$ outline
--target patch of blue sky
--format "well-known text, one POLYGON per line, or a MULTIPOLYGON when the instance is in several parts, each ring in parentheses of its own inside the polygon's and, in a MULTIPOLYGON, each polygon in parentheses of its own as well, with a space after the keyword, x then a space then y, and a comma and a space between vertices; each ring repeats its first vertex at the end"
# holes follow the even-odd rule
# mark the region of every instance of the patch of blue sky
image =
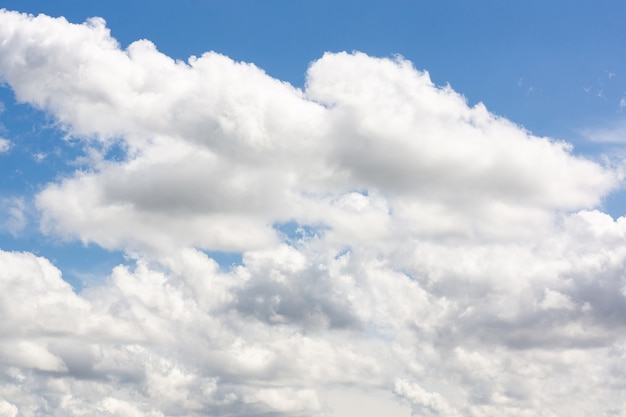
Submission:
POLYGON ((243 254, 239 252, 235 252, 215 251, 204 250, 203 252, 208 256, 218 263, 221 272, 228 272, 237 267, 243 265, 243 254))
POLYGON ((79 292, 87 287, 97 286, 103 283, 110 274, 114 267, 121 264, 128 265, 132 263, 131 259, 126 258, 122 251, 110 251, 93 244, 86 245, 77 241, 61 241, 50 238, 37 233, 21 233, 16 236, 12 236, 6 233, 0 233, 0 248, 5 251, 28 252, 45 258, 62 271, 62 278, 72 286, 75 292, 79 292))
POLYGON ((608 195, 607 195, 602 203, 601 209, 611 216, 615 219, 626 215, 626 189, 622 186, 608 195))
POLYGON ((298 242, 307 240, 322 236, 324 232, 327 228, 322 225, 315 226, 311 225, 301 224, 293 220, 282 223, 274 223, 272 226, 280 235, 287 244, 293 245, 298 243, 298 242))
MULTIPOLYGON (((45 113, 30 106, 16 102, 12 92, 7 88, 0 88, 0 100, 3 110, 0 114, 0 137, 9 141, 11 147, 0 155, 0 249, 7 251, 27 251, 48 259, 63 272, 63 277, 77 292, 90 285, 97 285, 109 274, 114 266, 128 262, 120 251, 109 251, 92 244, 88 245, 75 241, 62 241, 53 239, 41 234, 38 227, 39 217, 34 201, 36 194, 48 183, 72 175, 78 167, 76 162, 84 155, 85 149, 77 141, 66 138, 66 133, 45 113)), ((123 150, 113 145, 106 153, 108 160, 122 157, 123 150)))
POLYGON ((335 255, 334 259, 337 260, 343 257, 344 256, 348 255, 352 252, 352 248, 350 247, 346 247, 341 250, 335 255))
POLYGON ((14 192, 35 192, 44 184, 60 177, 69 175, 76 170, 75 160, 84 154, 84 149, 77 142, 65 138, 66 135, 46 113, 24 104, 16 103, 12 92, 7 88, 0 88, 0 99, 4 110, 0 115, 0 135, 11 143, 10 149, 0 155, 0 189, 3 195, 14 192))

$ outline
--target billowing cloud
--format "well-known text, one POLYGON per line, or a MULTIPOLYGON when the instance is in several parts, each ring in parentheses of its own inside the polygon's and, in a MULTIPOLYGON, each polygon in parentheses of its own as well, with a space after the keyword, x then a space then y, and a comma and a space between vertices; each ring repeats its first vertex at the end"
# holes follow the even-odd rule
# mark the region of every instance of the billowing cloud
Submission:
POLYGON ((615 174, 590 161, 573 156, 567 144, 533 136, 509 122, 491 114, 480 104, 470 109, 463 98, 449 88, 439 88, 404 60, 375 59, 361 54, 328 54, 310 66, 304 92, 273 79, 251 64, 239 63, 213 52, 186 62, 175 61, 157 51, 149 41, 137 41, 122 51, 99 18, 82 25, 71 25, 61 19, 4 13, 2 33, 3 43, 0 70, 20 99, 50 111, 71 134, 106 144, 118 140, 127 152, 122 162, 102 162, 92 169, 47 188, 38 198, 46 229, 115 248, 192 245, 221 250, 245 250, 276 242, 271 223, 293 220, 340 229, 347 208, 335 203, 354 190, 383 193, 389 213, 387 233, 392 233, 397 219, 414 232, 437 234, 507 234, 505 223, 515 223, 518 229, 548 226, 553 211, 594 207, 615 184, 615 174))
POLYGON ((125 251, 131 261, 108 272, 106 282, 75 293, 49 261, 27 253, 0 252, 0 306, 7 320, 0 324, 1 411, 8 415, 241 416, 318 416, 330 414, 320 388, 357 388, 390 392, 416 414, 445 416, 600 415, 621 412, 626 318, 626 219, 613 219, 599 210, 603 198, 620 184, 621 172, 572 153, 570 144, 536 136, 479 105, 471 106, 450 87, 438 87, 403 58, 375 58, 359 53, 326 54, 310 65, 303 90, 272 78, 256 67, 212 52, 181 62, 167 57, 146 39, 121 49, 100 18, 77 26, 61 19, 2 11, 0 15, 0 73, 20 100, 49 112, 69 135, 79 140, 88 156, 82 169, 46 185, 36 197, 43 233, 125 251), (242 263, 226 271, 206 254, 216 250, 242 253, 242 263), (122 149, 121 156, 106 158, 110 149, 122 149))

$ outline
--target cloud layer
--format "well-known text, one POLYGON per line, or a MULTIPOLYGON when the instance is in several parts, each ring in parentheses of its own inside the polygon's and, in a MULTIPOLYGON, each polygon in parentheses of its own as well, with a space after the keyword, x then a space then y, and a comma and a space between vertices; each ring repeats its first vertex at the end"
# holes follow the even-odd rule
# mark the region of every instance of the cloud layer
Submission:
POLYGON ((479 105, 471 107, 451 87, 438 87, 403 58, 383 59, 356 53, 326 54, 309 67, 304 90, 272 78, 256 67, 212 52, 180 62, 163 55, 146 39, 121 49, 100 18, 77 26, 61 19, 2 11, 0 15, 0 74, 20 100, 47 111, 85 148, 84 166, 70 176, 48 183, 36 197, 43 233, 125 251, 133 262, 115 268, 104 283, 76 294, 50 262, 28 253, 0 252, 1 333, 0 414, 11 416, 65 415, 174 416, 178 415, 315 416, 332 414, 318 393, 322 387, 353 387, 391 392, 418 416, 550 416, 621 415, 623 402, 626 312, 625 218, 614 219, 599 210, 603 198, 621 183, 620 171, 573 154, 570 144, 537 137, 479 105), (242 253, 242 264, 225 271, 206 253, 228 251, 242 253))

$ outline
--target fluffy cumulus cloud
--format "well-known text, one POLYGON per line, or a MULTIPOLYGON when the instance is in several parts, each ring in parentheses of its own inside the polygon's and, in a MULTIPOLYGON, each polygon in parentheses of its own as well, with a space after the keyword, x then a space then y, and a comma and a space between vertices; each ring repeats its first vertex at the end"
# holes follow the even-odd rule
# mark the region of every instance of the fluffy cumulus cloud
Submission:
POLYGON ((479 105, 471 106, 450 87, 438 87, 403 58, 375 58, 359 53, 326 54, 309 66, 305 88, 299 89, 266 75, 260 68, 213 52, 181 62, 167 57, 146 39, 121 48, 100 18, 76 25, 61 19, 2 11, 0 15, 0 74, 20 100, 47 111, 85 149, 84 167, 43 187, 35 198, 43 233, 125 251, 130 262, 105 273, 107 280, 76 293, 49 261, 28 253, 0 252, 0 414, 10 416, 315 416, 334 415, 320 393, 328 388, 385 391, 418 416, 551 416, 624 415, 626 375, 626 218, 614 219, 600 210, 603 198, 621 184, 620 170, 573 154, 570 144, 536 136, 479 105), (214 250, 241 253, 242 263, 226 270, 209 256, 214 250))

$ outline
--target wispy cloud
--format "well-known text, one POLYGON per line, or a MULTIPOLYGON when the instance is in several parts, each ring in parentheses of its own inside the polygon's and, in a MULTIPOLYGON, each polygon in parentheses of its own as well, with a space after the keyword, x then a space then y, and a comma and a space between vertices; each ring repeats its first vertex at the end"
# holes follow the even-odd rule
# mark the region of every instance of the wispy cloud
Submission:
POLYGON ((608 126, 604 126, 596 128, 590 128, 582 130, 582 134, 589 140, 596 143, 617 144, 626 144, 626 121, 617 121, 608 126))
POLYGON ((0 206, 6 220, 4 225, 6 230, 14 236, 16 236, 23 230, 27 223, 25 211, 26 209, 26 205, 24 199, 19 197, 15 197, 11 198, 6 198, 1 201, 0 206))
POLYGON ((9 151, 11 147, 11 142, 7 139, 0 137, 0 154, 5 153, 9 151))

